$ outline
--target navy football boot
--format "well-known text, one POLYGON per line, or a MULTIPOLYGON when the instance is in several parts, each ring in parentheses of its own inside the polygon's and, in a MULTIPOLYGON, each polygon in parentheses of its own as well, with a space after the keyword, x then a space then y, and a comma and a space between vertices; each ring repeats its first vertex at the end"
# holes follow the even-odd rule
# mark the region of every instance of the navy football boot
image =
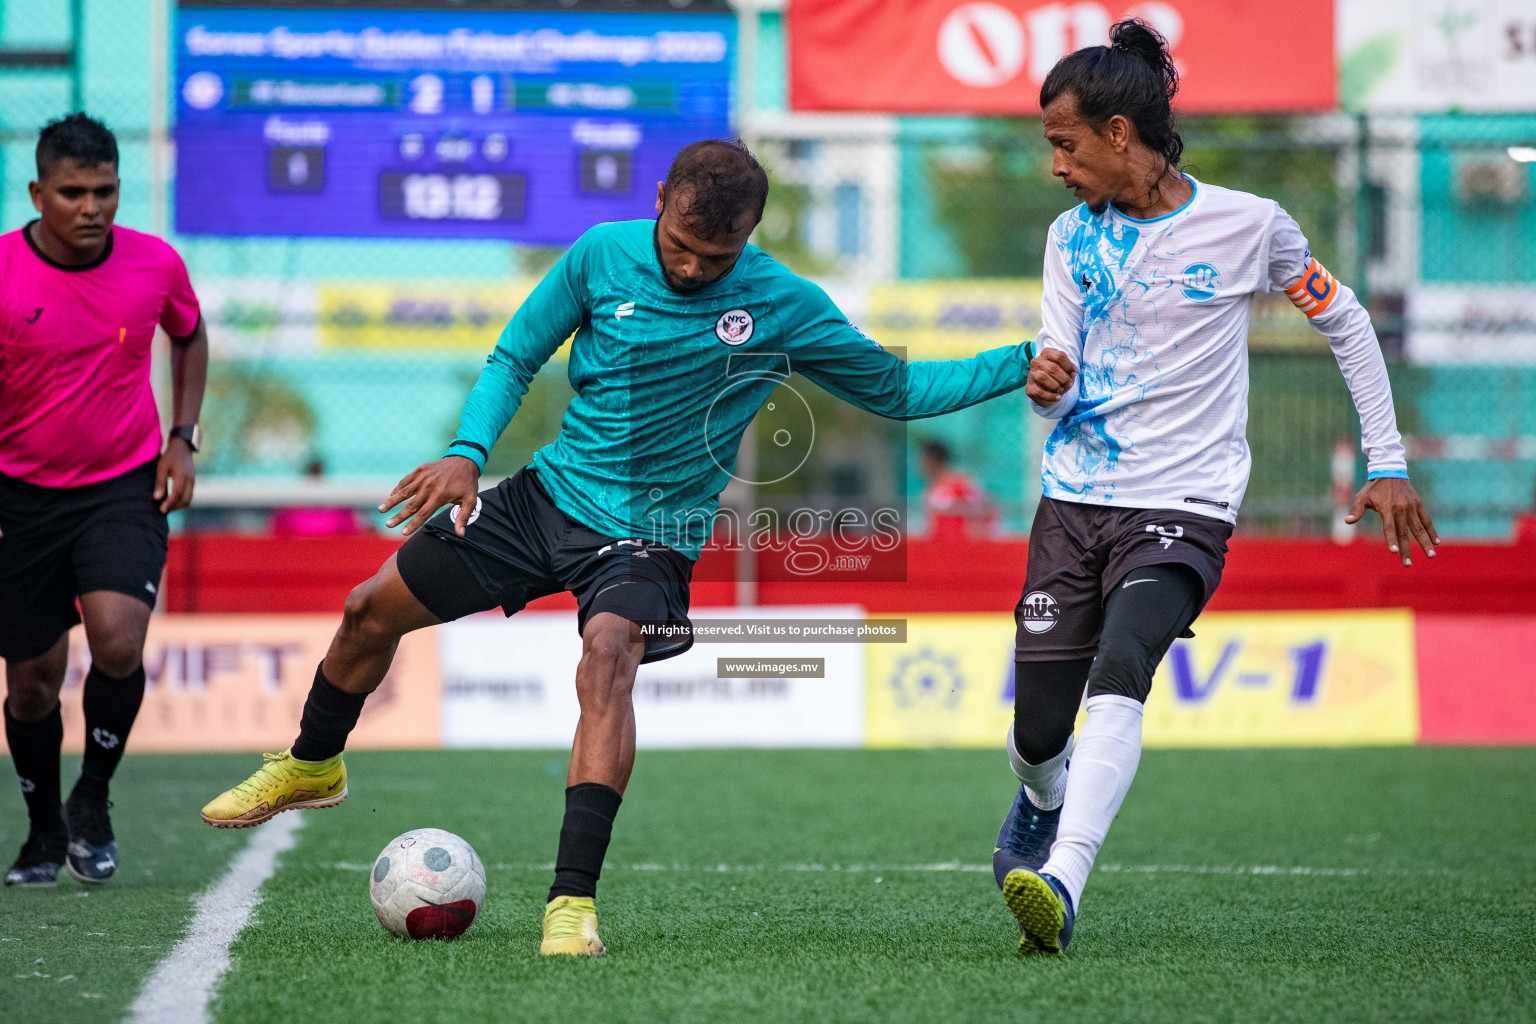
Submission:
POLYGON ((31 830, 15 861, 5 874, 4 883, 5 887, 55 887, 58 873, 65 860, 68 838, 61 821, 57 830, 31 830))
POLYGON ((994 846, 993 863, 995 882, 1002 889, 1006 877, 1013 869, 1021 867, 1037 870, 1044 865, 1056 836, 1061 812, 1059 807, 1048 811, 1037 808, 1029 798, 1026 788, 1021 782, 1014 802, 1000 829, 994 846))
POLYGON ((111 805, 105 796, 84 793, 77 785, 64 807, 69 833, 69 840, 65 864, 70 874, 83 883, 100 885, 110 880, 115 873, 118 852, 108 812, 111 805))

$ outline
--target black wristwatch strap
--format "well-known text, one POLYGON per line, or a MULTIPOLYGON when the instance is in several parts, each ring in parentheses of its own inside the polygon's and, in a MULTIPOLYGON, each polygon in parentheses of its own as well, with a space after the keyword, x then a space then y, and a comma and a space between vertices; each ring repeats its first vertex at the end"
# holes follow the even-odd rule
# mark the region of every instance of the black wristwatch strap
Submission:
POLYGON ((185 440, 193 453, 199 452, 201 439, 201 432, 197 424, 181 425, 173 427, 169 433, 169 438, 185 440))

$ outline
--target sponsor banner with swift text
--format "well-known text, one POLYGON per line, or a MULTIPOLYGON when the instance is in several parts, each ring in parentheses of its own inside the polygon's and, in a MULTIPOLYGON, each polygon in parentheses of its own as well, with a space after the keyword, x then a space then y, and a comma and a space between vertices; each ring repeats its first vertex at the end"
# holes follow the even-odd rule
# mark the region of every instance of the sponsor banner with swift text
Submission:
MULTIPOLYGON (((1262 613, 1209 613, 1195 623, 1196 638, 1176 641, 1156 674, 1146 710, 1144 741, 1148 746, 1191 747, 1410 744, 1418 739, 1418 712, 1412 615, 1407 611, 1339 611, 1326 614, 1262 613)), ((1000 746, 1013 717, 1013 620, 1007 615, 908 615, 908 643, 868 648, 867 746, 1000 746)))
MULTIPOLYGON (((641 666, 633 689, 638 745, 643 748, 804 746, 809 747, 857 747, 864 740, 865 654, 871 645, 861 643, 808 641, 781 643, 698 643, 681 656, 641 666)), ((474 617, 440 627, 444 684, 443 743, 451 747, 569 748, 580 711, 574 681, 583 649, 573 612, 523 612, 509 619, 474 617)), ((696 619, 862 619, 862 609, 848 606, 696 610, 696 619)))
MULTIPOLYGON (((130 751, 283 750, 297 735, 303 704, 338 623, 335 615, 246 616, 242 615, 167 615, 152 617, 145 649, 146 694, 130 740, 130 751)), ((440 694, 436 637, 431 629, 406 635, 384 682, 365 704, 357 729, 348 739, 348 749, 439 747, 440 694)), ((71 632, 69 665, 62 697, 66 752, 79 752, 84 744, 81 696, 90 658, 82 627, 71 632)))
POLYGON ((799 110, 853 110, 882 112, 1028 115, 1037 113, 1040 86, 1056 61, 1081 47, 1107 44, 1110 25, 1126 16, 1142 17, 1168 38, 1182 77, 1177 106, 1186 113, 1275 112, 1331 109, 1336 99, 1334 0, 1292 0, 1281 8, 1248 0, 1062 1, 1022 0, 793 0, 789 7, 790 105, 799 110))

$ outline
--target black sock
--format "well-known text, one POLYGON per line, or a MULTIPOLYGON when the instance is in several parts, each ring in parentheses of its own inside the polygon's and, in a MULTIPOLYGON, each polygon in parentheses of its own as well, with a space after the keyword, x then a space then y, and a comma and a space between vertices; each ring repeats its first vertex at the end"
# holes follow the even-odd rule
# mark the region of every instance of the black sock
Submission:
POLYGON ((560 896, 594 897, 606 851, 610 841, 613 822, 622 799, 619 793, 610 787, 596 783, 581 783, 566 789, 566 808, 560 836, 554 882, 549 893, 550 901, 560 896))
POLYGON ((86 676, 82 698, 86 733, 81 777, 74 790, 105 799, 109 782, 123 756, 130 731, 142 704, 145 688, 145 672, 142 664, 128 676, 120 679, 109 676, 93 665, 86 676))
POLYGON ((63 735, 63 726, 59 704, 41 719, 34 722, 21 722, 13 716, 7 702, 4 711, 5 732, 14 766, 20 781, 30 820, 35 831, 62 832, 64 828, 60 803, 60 751, 63 735))
POLYGON ((299 735, 292 745, 291 754, 296 759, 308 761, 323 761, 344 751, 346 739, 356 725, 367 695, 355 695, 341 690, 333 685, 323 674, 323 663, 317 667, 314 681, 303 710, 299 735))

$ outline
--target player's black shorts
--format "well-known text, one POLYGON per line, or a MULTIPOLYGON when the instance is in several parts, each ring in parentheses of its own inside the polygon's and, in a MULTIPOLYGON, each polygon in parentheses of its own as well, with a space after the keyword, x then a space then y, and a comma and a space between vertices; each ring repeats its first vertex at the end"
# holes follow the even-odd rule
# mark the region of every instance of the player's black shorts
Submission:
MULTIPOLYGON (((480 493, 463 538, 456 536, 450 517, 457 509, 451 506, 439 512, 397 551, 397 568, 410 591, 434 615, 446 622, 500 605, 508 617, 536 598, 568 590, 578 599, 578 630, 597 612, 611 612, 629 620, 687 623, 693 562, 666 545, 648 539, 607 537, 588 528, 562 512, 545 492, 532 466, 480 493)), ((678 639, 647 641, 644 663, 680 655, 693 644, 686 630, 678 639)))
POLYGON ((23 661, 46 653, 64 632, 80 621, 76 596, 96 591, 124 592, 154 607, 167 555, 168 523, 154 498, 157 459, 119 476, 75 488, 45 488, 0 474, 0 658, 23 661))
POLYGON ((1016 610, 1016 661, 1050 661, 1093 657, 1097 652, 1106 601, 1115 588, 1123 586, 1133 568, 1172 563, 1187 565, 1198 574, 1204 585, 1203 607, 1219 584, 1232 526, 1220 520, 1186 512, 1109 507, 1041 498, 1031 530, 1026 581, 1016 610))

